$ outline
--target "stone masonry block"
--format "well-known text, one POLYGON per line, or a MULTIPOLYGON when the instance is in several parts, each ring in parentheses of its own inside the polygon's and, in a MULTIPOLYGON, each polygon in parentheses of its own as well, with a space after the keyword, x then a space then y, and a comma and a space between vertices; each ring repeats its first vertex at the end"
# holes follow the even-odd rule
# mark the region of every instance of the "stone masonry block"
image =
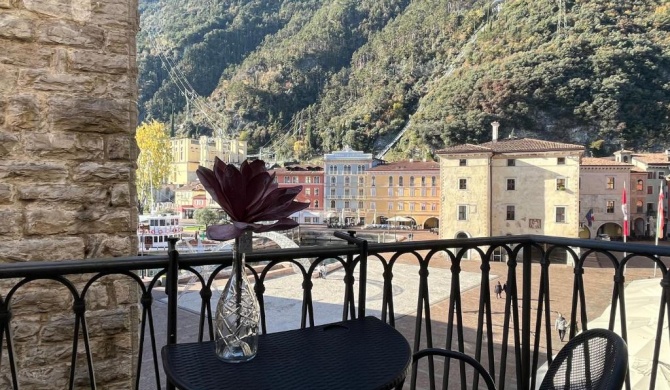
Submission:
POLYGON ((4 38, 20 40, 30 40, 33 36, 32 22, 30 19, 9 13, 4 12, 0 14, 0 37, 4 38))
POLYGON ((131 139, 132 135, 121 134, 119 135, 112 135, 108 136, 106 140, 107 148, 107 155, 110 160, 130 160, 131 147, 132 143, 131 139))
POLYGON ((97 76, 88 74, 83 75, 79 74, 55 73, 51 71, 43 69, 29 69, 27 70, 22 70, 19 76, 18 85, 23 88, 29 88, 40 91, 57 92, 67 92, 68 94, 79 93, 89 93, 93 91, 97 82, 97 76))
POLYGON ((121 162, 117 163, 113 162, 104 164, 93 162, 84 162, 73 169, 73 180, 76 182, 84 182, 119 181, 128 182, 132 165, 128 162, 121 162))
POLYGON ((56 18, 69 20, 73 18, 72 13, 73 5, 73 1, 67 0, 23 0, 22 3, 27 10, 40 14, 56 17, 56 18))
POLYGON ((57 157, 61 160, 98 160, 104 158, 104 144, 102 135, 81 133, 27 133, 24 137, 24 149, 28 154, 43 157, 57 157))
POLYGON ((14 186, 6 183, 0 183, 0 204, 8 204, 13 202, 14 194, 14 186))
POLYGON ((57 44, 94 49, 102 48, 105 40, 104 31, 97 27, 84 25, 62 20, 59 20, 41 24, 37 34, 38 38, 38 42, 48 44, 57 44))
MULTIPOLYGON (((19 140, 17 136, 11 132, 0 131, 0 157, 6 156, 12 153, 19 140)), ((3 103, 0 102, 0 113, 1 115, 3 103)), ((0 118, 0 125, 2 124, 2 120, 0 118)))
POLYGON ((108 191, 107 186, 103 184, 97 185, 76 185, 70 184, 66 185, 58 184, 53 185, 47 184, 38 186, 28 185, 23 186, 18 183, 17 188, 18 198, 24 200, 39 200, 51 202, 92 203, 103 203, 107 200, 108 191))
POLYGON ((126 207, 130 206, 130 190, 128 185, 114 185, 111 190, 111 205, 115 207, 126 207))
POLYGON ((43 206, 36 209, 26 211, 24 231, 29 235, 44 235, 67 234, 73 234, 77 232, 77 227, 78 223, 76 211, 59 209, 50 209, 43 206))
POLYGON ((19 73, 17 68, 8 66, 0 64, 0 96, 8 94, 16 89, 19 73))
POLYGON ((130 64, 127 55, 105 53, 101 53, 79 50, 69 52, 69 59, 72 70, 114 74, 123 74, 129 72, 130 64))
POLYGON ((7 179, 24 180, 24 183, 36 182, 43 183, 63 183, 67 180, 68 171, 64 164, 45 162, 24 162, 0 161, 0 179, 7 179))
POLYGON ((36 96, 24 94, 9 99, 7 110, 7 126, 22 129, 37 129, 39 124, 40 115, 39 114, 40 109, 36 96))
POLYGON ((87 99, 69 98, 61 96, 54 96, 49 99, 48 104, 51 112, 49 119, 52 123, 54 129, 60 131, 91 132, 115 134, 131 133, 135 129, 131 129, 128 125, 128 106, 120 101, 109 99, 99 99, 91 98, 87 99))
POLYGON ((0 258, 4 259, 10 262, 39 261, 50 261, 80 259, 84 258, 84 240, 80 237, 75 237, 62 236, 51 238, 30 238, 19 240, 0 240, 0 258))
POLYGON ((3 221, 0 224, 0 237, 7 236, 11 236, 19 234, 22 232, 23 220, 23 212, 19 209, 6 207, 0 208, 0 221, 3 221))
POLYGON ((0 8, 9 9, 7 8, 12 8, 12 0, 0 0, 0 8))
POLYGON ((2 50, 0 50, 0 64, 4 64, 36 69, 49 67, 51 59, 54 54, 56 49, 53 47, 36 47, 32 44, 27 43, 23 43, 19 41, 11 41, 11 43, 6 45, 3 42, 2 50))

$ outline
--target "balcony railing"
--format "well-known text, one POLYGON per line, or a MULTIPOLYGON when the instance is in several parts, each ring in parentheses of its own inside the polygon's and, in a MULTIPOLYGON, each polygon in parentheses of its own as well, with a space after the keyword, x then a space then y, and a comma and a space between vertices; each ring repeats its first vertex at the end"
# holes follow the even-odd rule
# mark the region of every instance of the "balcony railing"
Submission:
MULTIPOLYGON (((414 351, 427 347, 442 347, 461 351, 475 357, 489 370, 499 388, 535 389, 537 372, 544 362, 549 362, 560 348, 552 322, 557 307, 567 308, 570 325, 569 337, 575 336, 577 320, 585 327, 598 315, 594 301, 610 303, 609 328, 618 330, 625 340, 632 336, 627 316, 631 309, 625 305, 624 287, 629 276, 650 277, 652 270, 661 278, 650 299, 658 303, 652 350, 649 390, 659 380, 659 354, 670 336, 666 314, 670 317, 670 276, 662 257, 670 257, 670 247, 539 236, 519 236, 374 244, 340 232, 336 236, 348 241, 349 245, 256 251, 247 256, 248 270, 253 277, 261 308, 262 331, 267 331, 266 286, 275 270, 283 264, 289 264, 302 282, 294 287, 303 289, 299 327, 313 326, 319 321, 314 309, 313 292, 317 266, 325 261, 339 267, 342 274, 341 320, 373 314, 400 330, 408 339, 414 351), (396 284, 404 265, 414 267, 416 288, 411 313, 398 313, 396 298, 399 290, 410 290, 410 286, 396 284), (503 303, 497 300, 490 285, 497 276, 507 281, 507 291, 503 303), (365 306, 373 298, 382 302, 377 311, 365 306), (569 281, 556 278, 558 274, 571 275, 569 281), (595 262, 599 264, 598 273, 589 267, 595 262), (431 298, 446 293, 439 302, 431 298), (372 298, 371 287, 380 289, 372 298)), ((52 328, 62 332, 61 340, 71 340, 71 348, 57 354, 70 356, 62 366, 51 366, 51 371, 62 369, 66 374, 68 388, 96 388, 96 358, 103 353, 93 348, 89 338, 95 336, 87 321, 87 313, 102 293, 94 290, 102 280, 111 276, 130 281, 139 288, 140 325, 139 354, 133 356, 136 373, 135 388, 161 388, 166 383, 156 357, 166 340, 159 338, 165 328, 177 329, 177 312, 158 319, 156 315, 164 305, 153 299, 166 293, 159 285, 169 266, 177 261, 181 272, 193 275, 201 298, 196 338, 199 342, 213 336, 212 312, 213 282, 231 263, 230 253, 182 254, 173 249, 167 255, 60 262, 0 264, 0 328, 2 351, 0 370, 0 387, 18 389, 21 384, 35 383, 34 374, 21 369, 23 360, 35 357, 29 340, 30 326, 11 311, 21 291, 33 282, 46 280, 65 286, 62 290, 45 288, 33 293, 46 302, 52 302, 57 291, 70 295, 57 298, 70 301, 72 322, 69 330, 56 312, 40 318, 59 322, 52 328), (158 270, 150 280, 143 280, 139 275, 144 270, 158 270), (153 363, 146 362, 146 356, 153 356, 153 363)), ((465 370, 447 365, 443 370, 436 370, 431 359, 428 369, 410 373, 405 388, 433 388, 439 379, 450 381, 460 379, 477 389, 478 383, 464 380, 465 370)), ((168 285, 169 299, 176 299, 176 289, 168 285)))

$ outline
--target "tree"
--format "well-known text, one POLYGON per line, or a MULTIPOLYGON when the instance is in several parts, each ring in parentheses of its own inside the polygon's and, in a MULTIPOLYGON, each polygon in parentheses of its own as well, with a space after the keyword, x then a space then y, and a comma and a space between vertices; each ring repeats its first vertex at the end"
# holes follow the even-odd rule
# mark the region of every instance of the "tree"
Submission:
POLYGON ((143 209, 152 208, 154 200, 153 195, 153 191, 159 188, 161 184, 165 183, 172 171, 172 157, 169 137, 165 125, 152 119, 149 123, 143 123, 136 129, 136 141, 140 152, 137 161, 136 181, 138 197, 143 209))
POLYGON ((194 217, 197 223, 203 225, 207 228, 210 225, 217 223, 220 219, 219 214, 215 210, 208 208, 204 208, 202 209, 197 209, 194 213, 194 217))

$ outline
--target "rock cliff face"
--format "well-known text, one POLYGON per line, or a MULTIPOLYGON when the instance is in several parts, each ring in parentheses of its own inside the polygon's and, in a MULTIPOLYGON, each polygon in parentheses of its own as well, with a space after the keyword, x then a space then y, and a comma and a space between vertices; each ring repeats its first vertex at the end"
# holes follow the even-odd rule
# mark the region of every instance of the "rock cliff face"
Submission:
MULTIPOLYGON (((135 37, 138 29, 137 0, 0 0, 0 183, 0 262, 50 261, 131 255, 137 252, 137 213, 134 180, 136 149, 134 134, 137 123, 137 78, 135 37)), ((73 301, 63 285, 50 281, 35 281, 21 287, 12 300, 12 328, 22 388, 67 388, 74 322, 73 301)), ((86 313, 94 356, 98 387, 109 389, 132 388, 133 358, 137 353, 137 290, 125 279, 106 277, 95 283, 88 300, 86 313)), ((88 376, 85 361, 79 356, 75 387, 87 387, 88 376)), ((10 388, 8 365, 2 365, 0 388, 10 388)), ((7 287, 0 284, 0 295, 6 297, 7 287)))

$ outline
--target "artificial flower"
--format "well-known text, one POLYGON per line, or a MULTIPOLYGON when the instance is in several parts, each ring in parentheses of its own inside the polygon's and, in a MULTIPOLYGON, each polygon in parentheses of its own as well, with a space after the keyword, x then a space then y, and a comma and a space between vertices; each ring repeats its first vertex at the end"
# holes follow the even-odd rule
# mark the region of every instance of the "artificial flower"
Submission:
POLYGON ((298 226, 297 222, 288 217, 294 213, 308 207, 309 203, 295 202, 295 197, 303 190, 301 186, 279 188, 278 184, 274 182, 275 175, 268 172, 263 160, 256 160, 252 162, 244 161, 239 170, 234 165, 225 163, 216 156, 213 170, 202 166, 198 168, 196 173, 201 183, 212 197, 214 201, 220 205, 234 223, 222 225, 212 225, 207 228, 207 237, 214 240, 228 240, 239 237, 244 231, 263 232, 286 230, 298 226))

